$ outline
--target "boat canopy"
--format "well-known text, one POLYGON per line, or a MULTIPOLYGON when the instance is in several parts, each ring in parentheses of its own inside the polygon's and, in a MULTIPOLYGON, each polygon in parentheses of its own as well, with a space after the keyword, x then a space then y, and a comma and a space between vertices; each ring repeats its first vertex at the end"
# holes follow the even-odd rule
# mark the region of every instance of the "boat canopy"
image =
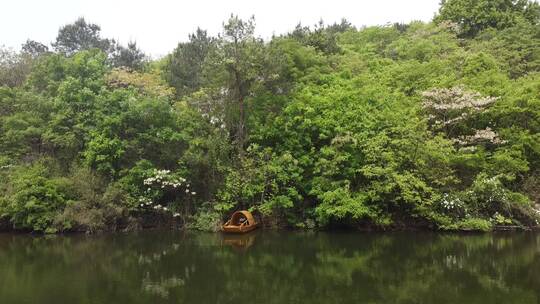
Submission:
POLYGON ((228 224, 231 225, 237 226, 241 225, 243 221, 241 220, 243 219, 247 220, 247 225, 252 225, 256 223, 254 218, 251 212, 243 210, 244 211, 238 211, 234 212, 228 224))

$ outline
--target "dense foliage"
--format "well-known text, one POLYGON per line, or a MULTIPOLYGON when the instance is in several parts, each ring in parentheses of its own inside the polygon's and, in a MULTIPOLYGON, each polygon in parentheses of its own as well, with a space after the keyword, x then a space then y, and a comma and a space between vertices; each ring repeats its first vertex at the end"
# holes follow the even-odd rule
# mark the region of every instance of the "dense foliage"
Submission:
POLYGON ((124 47, 99 35, 100 28, 81 19, 61 28, 52 52, 43 44, 29 40, 18 53, 4 48, 0 53, 0 189, 0 217, 17 229, 50 232, 72 230, 92 231, 140 226, 142 218, 174 219, 192 228, 213 229, 233 210, 244 208, 256 212, 265 225, 307 228, 341 226, 387 229, 416 226, 437 229, 489 230, 498 225, 530 227, 538 225, 540 196, 540 12, 536 2, 445 0, 433 22, 355 28, 346 21, 332 25, 319 24, 312 28, 298 25, 292 32, 264 41, 254 35, 255 19, 242 20, 233 15, 223 26, 223 33, 213 38, 200 28, 169 55, 151 63, 133 42, 124 47))

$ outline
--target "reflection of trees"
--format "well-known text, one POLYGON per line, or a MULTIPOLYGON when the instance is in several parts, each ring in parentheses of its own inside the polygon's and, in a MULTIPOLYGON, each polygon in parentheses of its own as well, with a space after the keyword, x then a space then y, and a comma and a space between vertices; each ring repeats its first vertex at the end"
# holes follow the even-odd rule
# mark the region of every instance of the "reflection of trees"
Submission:
POLYGON ((538 274, 540 267, 540 236, 532 234, 493 234, 471 235, 416 233, 371 234, 351 233, 280 233, 259 231, 251 237, 225 237, 214 234, 184 234, 169 232, 144 232, 139 234, 42 238, 23 236, 0 236, 0 297, 8 303, 27 302, 53 303, 64 302, 85 302, 174 303, 228 303, 248 301, 263 303, 340 303, 348 302, 383 303, 536 303, 540 296, 540 280, 538 274))
POLYGON ((142 289, 146 292, 157 295, 164 298, 168 298, 169 294, 169 290, 178 287, 185 285, 185 280, 181 278, 175 276, 170 278, 165 279, 161 279, 160 281, 155 282, 150 279, 148 272, 147 274, 148 276, 143 279, 143 287, 142 289))

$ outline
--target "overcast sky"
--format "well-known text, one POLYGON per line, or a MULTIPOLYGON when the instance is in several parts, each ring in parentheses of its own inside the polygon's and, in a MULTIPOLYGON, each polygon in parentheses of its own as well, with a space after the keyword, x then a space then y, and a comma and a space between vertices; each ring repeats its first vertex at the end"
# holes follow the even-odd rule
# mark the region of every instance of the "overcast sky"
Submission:
POLYGON ((322 18, 327 23, 332 23, 346 17, 355 26, 370 25, 383 25, 390 22, 408 22, 414 20, 430 21, 438 8, 439 0, 305 0, 273 0, 269 1, 241 0, 114 0, 2 0, 0 12, 0 45, 19 49, 21 44, 28 38, 48 44, 54 40, 59 27, 82 17, 101 26, 103 37, 114 38, 124 43, 134 39, 142 50, 155 57, 166 54, 172 50, 179 41, 185 41, 189 33, 193 32, 198 26, 214 34, 220 32, 222 23, 232 12, 243 18, 255 15, 258 35, 266 38, 290 31, 299 22, 305 25, 312 25, 322 18))

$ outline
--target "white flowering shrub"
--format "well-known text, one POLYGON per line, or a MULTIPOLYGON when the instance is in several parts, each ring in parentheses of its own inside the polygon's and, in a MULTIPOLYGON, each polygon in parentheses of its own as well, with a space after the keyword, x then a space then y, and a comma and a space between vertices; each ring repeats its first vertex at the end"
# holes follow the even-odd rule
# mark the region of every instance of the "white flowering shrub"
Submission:
POLYGON ((505 187, 499 176, 490 176, 483 173, 478 175, 470 188, 461 194, 461 198, 466 205, 469 211, 473 216, 485 218, 496 224, 511 224, 512 222, 506 219, 512 218, 516 219, 523 218, 523 219, 530 218, 534 210, 530 201, 527 197, 519 193, 512 192, 505 187))
POLYGON ((10 164, 6 165, 0 166, 0 170, 3 170, 13 168, 14 166, 10 164))
POLYGON ((487 143, 497 145, 505 143, 494 130, 489 127, 482 129, 469 128, 468 123, 475 120, 478 115, 485 111, 497 101, 499 97, 483 97, 480 93, 466 90, 461 86, 450 88, 435 88, 422 93, 423 98, 422 107, 427 114, 430 126, 434 131, 442 131, 458 145, 463 146, 476 145, 482 143, 487 143))
POLYGON ((498 176, 492 176, 490 177, 485 174, 479 174, 470 189, 464 193, 469 204, 476 210, 482 213, 488 214, 500 210, 508 210, 510 207, 509 192, 503 185, 498 176))
POLYGON ((465 90, 464 88, 459 86, 448 89, 444 88, 435 88, 422 93, 423 99, 422 107, 428 112, 430 120, 434 127, 440 128, 450 126, 467 119, 471 118, 472 115, 483 111, 493 104, 499 98, 495 97, 482 97, 479 93, 465 90))
MULTIPOLYGON (((443 194, 442 198, 437 205, 437 211, 451 218, 453 223, 460 223, 464 221, 472 221, 471 223, 479 223, 478 221, 492 225, 504 225, 535 224, 530 221, 535 219, 535 210, 527 197, 519 193, 512 192, 505 187, 499 176, 491 176, 484 173, 478 175, 471 186, 464 191, 447 194, 443 194)), ((461 229, 459 225, 451 229, 461 229)))
POLYGON ((465 202, 456 195, 445 193, 442 198, 439 202, 438 206, 439 211, 447 215, 457 218, 468 217, 469 215, 465 202))
POLYGON ((144 209, 152 209, 172 213, 175 218, 181 215, 177 212, 178 208, 174 203, 180 200, 191 200, 197 193, 190 188, 191 186, 189 182, 182 176, 169 170, 162 170, 154 169, 152 175, 143 180, 143 184, 145 188, 144 194, 139 197, 139 208, 144 209))
MULTIPOLYGON (((501 140, 498 134, 490 128, 488 127, 485 129, 479 130, 475 130, 475 134, 471 135, 466 135, 458 137, 453 139, 453 142, 460 145, 470 149, 475 147, 470 145, 475 145, 485 143, 496 145, 505 144, 508 141, 501 140)), ((472 149, 473 151, 476 149, 472 149)))

